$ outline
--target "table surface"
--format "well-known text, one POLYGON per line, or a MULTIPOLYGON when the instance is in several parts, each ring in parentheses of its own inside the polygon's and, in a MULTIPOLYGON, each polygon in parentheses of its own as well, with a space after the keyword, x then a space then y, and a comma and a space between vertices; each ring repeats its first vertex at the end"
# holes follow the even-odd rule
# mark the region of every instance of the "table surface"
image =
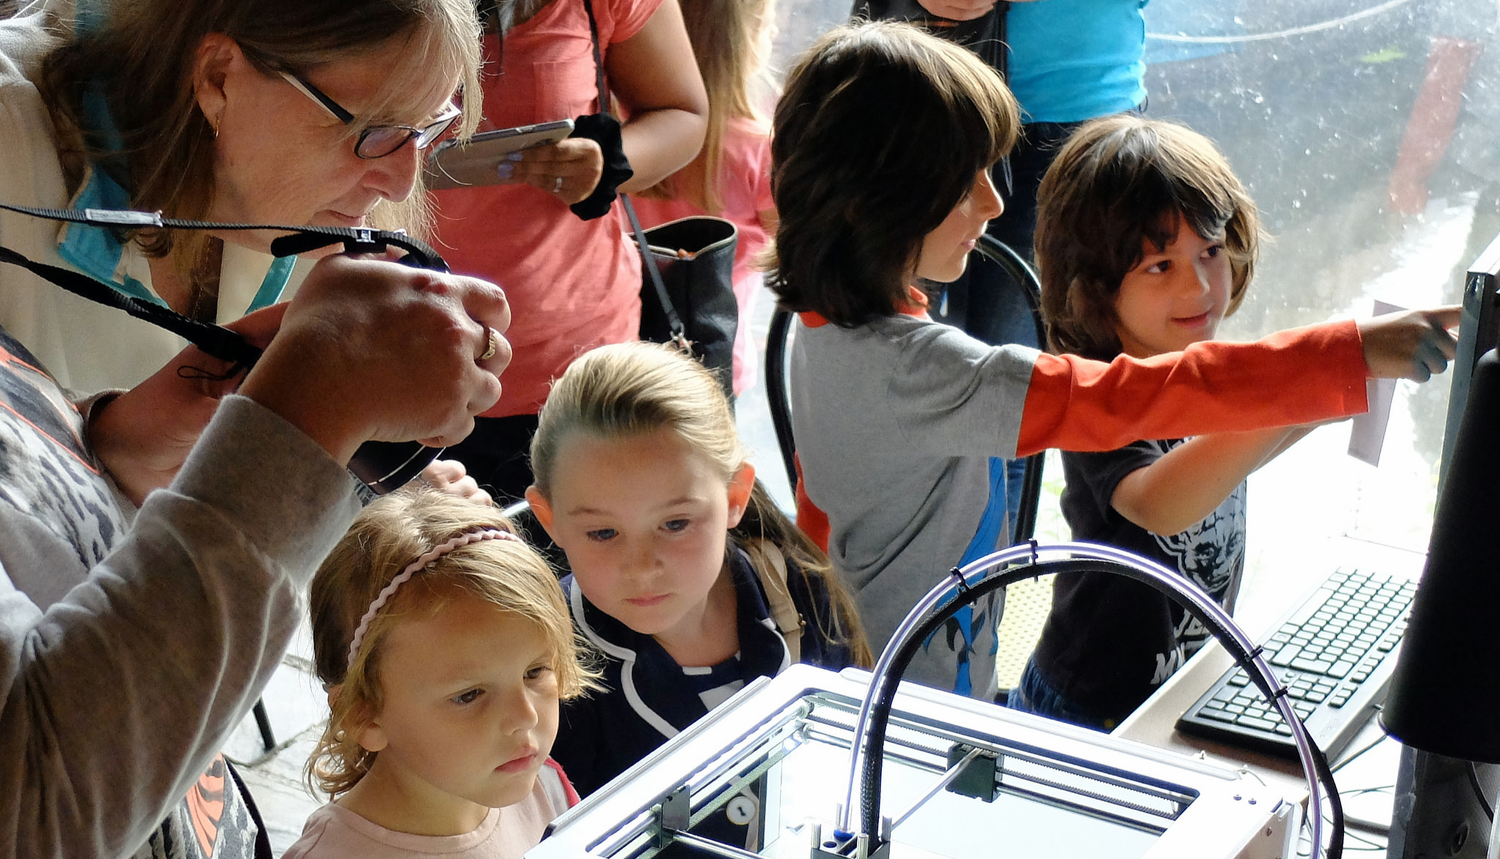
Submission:
MULTIPOLYGON (((1250 777, 1279 788, 1286 797, 1305 802, 1307 791, 1300 765, 1295 761, 1176 731, 1176 721, 1234 662, 1217 642, 1211 642, 1196 654, 1111 734, 1115 736, 1244 769, 1250 777)), ((1347 763, 1331 761, 1350 830, 1349 839, 1366 839, 1383 846, 1389 822, 1400 745, 1384 736, 1372 713, 1368 724, 1343 752, 1347 763)), ((1321 578, 1300 573, 1301 582, 1277 581, 1274 573, 1258 587, 1249 590, 1235 614, 1256 641, 1269 635, 1287 611, 1300 604, 1315 590, 1321 578)), ((1385 570, 1414 578, 1421 574, 1422 555, 1348 539, 1332 540, 1317 559, 1309 559, 1309 566, 1329 576, 1341 565, 1385 570)))

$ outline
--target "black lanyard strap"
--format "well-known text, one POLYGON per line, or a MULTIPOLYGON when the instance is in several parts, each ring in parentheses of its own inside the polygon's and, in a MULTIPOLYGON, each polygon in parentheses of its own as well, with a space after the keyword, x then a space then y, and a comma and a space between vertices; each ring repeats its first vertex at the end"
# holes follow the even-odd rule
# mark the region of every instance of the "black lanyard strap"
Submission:
POLYGON ((127 295, 90 277, 69 269, 33 261, 10 249, 0 246, 0 263, 9 263, 26 269, 46 280, 86 299, 122 310, 130 315, 177 334, 209 355, 235 364, 237 368, 249 368, 259 357, 262 351, 248 342, 238 333, 218 325, 198 321, 163 306, 127 295))
MULTIPOLYGON (((358 228, 232 224, 166 219, 155 213, 124 210, 67 210, 24 207, 0 203, 0 209, 36 217, 111 229, 171 229, 230 231, 262 230, 288 233, 271 241, 271 253, 282 258, 342 243, 345 253, 383 253, 392 245, 408 253, 399 261, 410 266, 447 272, 447 264, 433 247, 404 233, 358 228)), ((0 264, 14 264, 83 298, 115 308, 183 337, 208 355, 234 365, 223 377, 228 379, 253 366, 263 352, 234 330, 189 318, 167 307, 127 295, 107 284, 73 270, 33 261, 0 245, 0 264)), ((442 449, 425 447, 415 442, 393 443, 369 441, 360 446, 349 463, 349 470, 376 494, 384 494, 404 485, 437 457, 442 449)))
MULTIPOLYGON (((231 224, 162 218, 159 213, 124 210, 81 209, 71 210, 25 207, 0 203, 0 209, 47 219, 112 229, 168 228, 190 230, 236 231, 263 230, 289 233, 271 241, 271 252, 278 257, 291 256, 342 243, 345 253, 382 253, 393 245, 408 253, 401 261, 415 267, 447 271, 446 263, 433 247, 402 232, 340 227, 231 224)), ((126 295, 115 288, 77 271, 35 261, 0 245, 0 262, 16 265, 83 298, 121 310, 130 315, 177 334, 211 356, 236 365, 229 375, 253 366, 263 351, 229 328, 192 319, 165 306, 126 295)))

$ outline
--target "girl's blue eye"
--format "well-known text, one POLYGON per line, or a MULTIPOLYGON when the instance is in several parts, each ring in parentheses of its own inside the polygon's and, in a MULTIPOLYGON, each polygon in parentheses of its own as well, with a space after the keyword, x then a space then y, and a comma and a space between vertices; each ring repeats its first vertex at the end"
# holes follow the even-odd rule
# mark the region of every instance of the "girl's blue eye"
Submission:
POLYGON ((459 705, 467 705, 472 703, 483 694, 483 690, 477 689, 472 689, 454 697, 452 700, 459 705))
POLYGON ((551 665, 534 666, 527 671, 525 676, 527 680, 538 680, 552 673, 553 669, 551 665))
POLYGON ((664 523, 663 527, 669 531, 674 532, 679 532, 686 529, 690 524, 690 519, 673 519, 664 523))
POLYGON ((598 529, 586 532, 586 536, 591 540, 597 542, 604 542, 616 537, 618 532, 614 529, 598 529))
POLYGON ((1224 249, 1223 245, 1213 245, 1205 250, 1205 255, 1209 258, 1217 257, 1224 249))

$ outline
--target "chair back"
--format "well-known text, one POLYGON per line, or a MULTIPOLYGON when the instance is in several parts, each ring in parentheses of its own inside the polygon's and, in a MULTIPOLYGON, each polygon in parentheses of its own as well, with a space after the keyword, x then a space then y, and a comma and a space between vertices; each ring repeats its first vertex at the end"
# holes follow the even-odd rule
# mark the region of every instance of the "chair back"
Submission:
POLYGON ((774 429, 790 485, 794 490, 798 482, 794 458, 796 450, 791 421, 791 411, 787 365, 788 347, 793 318, 793 314, 778 305, 771 318, 766 347, 766 366, 765 370, 767 399, 774 429))

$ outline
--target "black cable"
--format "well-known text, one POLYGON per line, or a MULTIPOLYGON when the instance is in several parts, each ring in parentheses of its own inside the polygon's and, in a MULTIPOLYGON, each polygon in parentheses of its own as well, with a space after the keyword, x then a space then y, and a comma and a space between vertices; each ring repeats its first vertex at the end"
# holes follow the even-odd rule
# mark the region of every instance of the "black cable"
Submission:
MULTIPOLYGON (((880 834, 879 801, 884 762, 883 748, 891 710, 899 679, 923 642, 958 611, 986 595, 1017 581, 1042 575, 1099 572, 1124 576, 1147 585, 1177 602, 1215 636, 1270 701, 1286 693, 1284 689, 1275 689, 1254 669, 1252 656, 1225 627, 1190 603, 1181 601, 1169 586, 1142 571, 1118 562, 1092 558, 1068 558, 1011 567, 1001 571, 988 570, 983 579, 932 612, 911 631, 898 651, 894 653, 878 695, 871 705, 861 779, 861 828, 873 839, 880 834)), ((1324 788, 1332 821, 1332 832, 1327 856, 1331 859, 1341 859, 1344 847, 1344 814, 1332 773, 1325 755, 1309 735, 1315 779, 1324 788)))
POLYGON ((1479 803, 1487 818, 1492 821, 1494 820, 1494 809, 1489 802, 1479 781, 1475 762, 1467 761, 1466 771, 1469 782, 1479 803))
POLYGON ((1357 759, 1380 745, 1388 738, 1386 735, 1382 734, 1374 740, 1369 742, 1358 749, 1348 754, 1336 764, 1332 766, 1332 771, 1337 772, 1357 759))

